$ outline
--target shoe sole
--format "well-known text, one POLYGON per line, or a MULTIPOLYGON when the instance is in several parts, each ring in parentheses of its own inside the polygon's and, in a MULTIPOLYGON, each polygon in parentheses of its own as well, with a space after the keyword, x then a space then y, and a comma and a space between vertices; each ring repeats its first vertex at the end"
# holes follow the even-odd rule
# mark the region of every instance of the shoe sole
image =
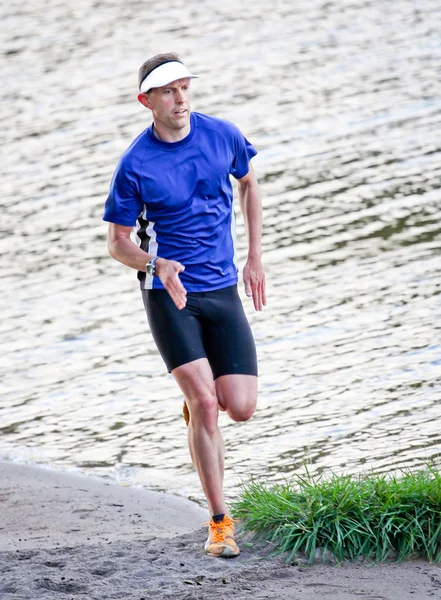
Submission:
POLYGON ((224 548, 219 547, 219 552, 205 550, 207 555, 209 556, 227 558, 232 558, 236 557, 240 553, 240 549, 238 547, 237 550, 233 550, 227 547, 222 547, 224 548))

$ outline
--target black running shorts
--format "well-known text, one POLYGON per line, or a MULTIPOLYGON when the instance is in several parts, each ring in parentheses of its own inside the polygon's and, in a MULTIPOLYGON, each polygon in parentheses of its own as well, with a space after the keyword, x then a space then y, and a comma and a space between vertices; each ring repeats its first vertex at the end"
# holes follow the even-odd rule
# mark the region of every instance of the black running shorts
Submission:
POLYGON ((212 369, 214 378, 229 374, 245 374, 257 376, 257 363, 255 343, 237 289, 237 285, 210 292, 188 292, 186 307, 179 311, 166 290, 142 290, 144 304, 153 338, 169 372, 177 367, 201 358, 207 358, 212 369))

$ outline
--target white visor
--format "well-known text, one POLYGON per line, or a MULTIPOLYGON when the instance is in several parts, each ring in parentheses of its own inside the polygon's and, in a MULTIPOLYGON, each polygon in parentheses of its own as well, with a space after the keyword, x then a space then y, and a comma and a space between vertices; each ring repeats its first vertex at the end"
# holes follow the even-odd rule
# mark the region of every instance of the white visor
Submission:
POLYGON ((176 61, 172 61, 163 64, 157 67, 152 71, 149 74, 143 81, 140 88, 140 92, 143 93, 148 92, 150 89, 164 86, 174 81, 185 78, 197 78, 197 76, 188 72, 185 66, 180 62, 176 61))

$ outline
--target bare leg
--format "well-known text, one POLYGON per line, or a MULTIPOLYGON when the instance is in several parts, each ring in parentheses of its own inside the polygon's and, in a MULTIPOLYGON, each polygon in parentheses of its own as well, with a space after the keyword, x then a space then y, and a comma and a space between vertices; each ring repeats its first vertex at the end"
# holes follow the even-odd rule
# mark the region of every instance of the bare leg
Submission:
POLYGON ((233 374, 219 377, 215 381, 216 394, 220 409, 226 411, 229 417, 235 421, 245 421, 250 419, 256 410, 258 378, 252 375, 233 374))
POLYGON ((206 359, 200 359, 181 366, 171 372, 183 392, 186 399, 191 417, 188 429, 188 434, 190 453, 201 482, 203 490, 209 506, 210 514, 219 514, 227 512, 223 494, 224 462, 224 443, 218 425, 218 403, 211 369, 206 359))
POLYGON ((188 428, 189 449, 193 463, 197 471, 209 506, 210 514, 222 514, 227 512, 223 494, 224 466, 224 443, 218 425, 218 413, 219 409, 226 411, 230 418, 235 421, 245 421, 252 417, 255 410, 257 397, 257 377, 248 375, 226 375, 213 380, 212 372, 207 359, 200 359, 181 366, 171 371, 184 394, 190 414, 190 420, 188 428))

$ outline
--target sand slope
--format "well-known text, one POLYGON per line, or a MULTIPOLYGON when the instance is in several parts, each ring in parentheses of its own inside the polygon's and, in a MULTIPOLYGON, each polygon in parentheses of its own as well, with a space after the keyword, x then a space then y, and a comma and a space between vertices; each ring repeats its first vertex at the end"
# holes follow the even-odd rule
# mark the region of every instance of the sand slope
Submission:
POLYGON ((110 541, 174 535, 199 528, 207 520, 208 514, 199 505, 174 495, 120 486, 96 478, 73 475, 61 472, 0 461, 0 550, 49 548, 61 545, 91 544, 110 541))

